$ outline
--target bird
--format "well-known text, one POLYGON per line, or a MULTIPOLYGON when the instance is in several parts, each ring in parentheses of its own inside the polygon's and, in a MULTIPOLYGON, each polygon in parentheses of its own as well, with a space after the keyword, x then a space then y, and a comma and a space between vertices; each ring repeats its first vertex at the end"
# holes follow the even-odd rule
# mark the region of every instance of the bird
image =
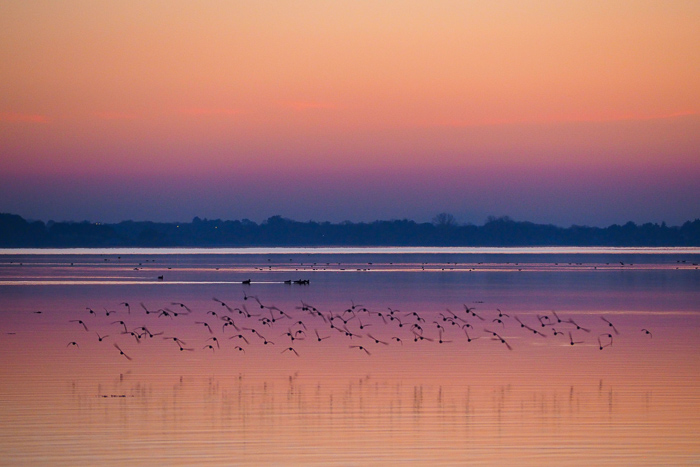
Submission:
POLYGON ((426 340, 430 342, 433 342, 434 340, 416 332, 417 331, 412 331, 414 335, 414 342, 416 342, 426 340))
POLYGON ((355 337, 361 338, 362 336, 358 334, 356 334, 350 331, 347 327, 348 326, 343 325, 341 332, 344 332, 346 336, 350 338, 351 340, 354 336, 355 337))
POLYGON ((133 359, 130 357, 122 351, 122 350, 118 345, 117 343, 113 343, 114 346, 120 353, 122 355, 130 361, 133 359))
POLYGON ((470 337, 467 331, 463 328, 464 331, 466 336, 467 336, 467 342, 471 342, 473 340, 479 339, 479 337, 473 337, 475 338, 470 337))
POLYGON ((451 317, 447 317, 447 321, 450 321, 452 325, 456 325, 456 321, 458 320, 464 322, 465 322, 465 320, 458 316, 448 308, 446 308, 446 311, 450 314, 452 319, 449 318, 451 317))
POLYGON ((471 314, 472 316, 477 318, 482 321, 486 320, 481 316, 474 312, 475 308, 470 308, 465 304, 464 303, 465 310, 466 312, 471 314))
POLYGON ((293 352, 298 358, 299 356, 299 355, 297 351, 292 347, 287 347, 289 348, 285 348, 281 353, 283 353, 289 351, 293 352))
POLYGON ((392 321, 394 320, 398 322, 398 326, 401 327, 403 327, 404 324, 403 323, 398 317, 392 315, 390 318, 392 321))
POLYGON ((185 308, 185 309, 189 314, 191 311, 191 309, 184 304, 185 303, 177 302, 171 302, 171 305, 177 305, 181 307, 181 308, 185 308))
POLYGON ((211 299, 217 302, 222 306, 226 308, 230 311, 233 311, 226 303, 222 301, 215 297, 214 297, 211 299))
POLYGON ((651 332, 647 329, 643 328, 642 330, 641 328, 641 332, 644 332, 645 334, 650 336, 651 339, 653 336, 651 332))
POLYGON ((80 348, 77 342, 73 341, 67 344, 67 347, 72 346, 79 348, 80 348))
POLYGON ((223 324, 222 328, 222 332, 225 332, 225 329, 227 326, 231 326, 238 331, 240 330, 234 323, 232 320, 231 321, 227 321, 223 324))
POLYGON ((98 336, 98 341, 101 342, 106 338, 110 336, 108 335, 100 336, 100 334, 96 332, 97 338, 98 336))
POLYGON ((220 345, 218 339, 215 337, 211 337, 206 340, 207 341, 211 340, 216 344, 217 348, 221 349, 220 348, 220 345))
POLYGON ((124 332, 127 332, 127 328, 125 322, 121 320, 120 320, 110 323, 113 324, 119 324, 123 326, 124 330, 124 332))
POLYGON ((128 334, 134 337, 137 343, 140 343, 140 336, 138 333, 131 331, 126 331, 121 333, 122 334, 128 334))
POLYGON ((598 336, 598 341, 600 350, 603 350, 605 347, 612 346, 613 342, 613 338, 612 334, 607 333, 603 333, 598 336), (604 336, 610 339, 604 345, 601 339, 604 336))
POLYGON ((483 330, 493 335, 496 339, 496 340, 500 340, 501 343, 505 344, 508 349, 512 351, 512 348, 504 338, 497 333, 493 331, 486 329, 483 330))
POLYGON ((246 309, 245 305, 241 305, 243 306, 240 308, 237 307, 232 310, 237 312, 241 315, 243 315, 248 318, 249 318, 252 316, 257 316, 259 315, 254 315, 248 312, 247 307, 246 309))
POLYGON ((79 320, 69 320, 69 322, 76 322, 82 325, 83 326, 85 331, 88 331, 88 327, 86 325, 83 321, 78 319, 79 320))
POLYGON ((156 336, 164 334, 163 330, 162 332, 152 333, 149 329, 144 326, 140 326, 142 327, 136 328, 136 330, 140 330, 144 332, 139 336, 146 336, 146 334, 149 338, 153 338, 155 336, 156 336))
POLYGON ((546 315, 541 315, 537 314, 537 317, 540 322, 542 327, 545 327, 549 325, 553 325, 554 324, 550 318, 546 315))
POLYGON ((249 342, 246 337, 241 334, 237 334, 239 335, 235 335, 228 338, 231 339, 236 339, 236 338, 244 340, 247 343, 245 344, 249 344, 249 342))
POLYGON ((438 343, 440 344, 453 342, 450 340, 443 340, 442 337, 443 333, 441 329, 439 332, 439 338, 438 343))
POLYGON ((171 340, 175 341, 179 345, 187 345, 186 342, 185 342, 177 337, 163 337, 164 340, 171 340))
POLYGON ((543 337, 547 337, 544 334, 537 330, 526 325, 516 316, 515 315, 515 319, 521 326, 521 328, 524 328, 534 333, 543 337))
POLYGON ((323 337, 319 335, 318 330, 314 329, 314 331, 316 335, 318 342, 322 342, 321 341, 329 338, 332 336, 323 336, 323 337))
POLYGON ((256 299, 257 301, 258 297, 257 296, 246 294, 245 290, 244 292, 243 290, 243 296, 244 294, 243 300, 247 301, 249 298, 256 299))
POLYGON ((570 318, 564 322, 567 322, 576 326, 577 330, 582 330, 585 332, 589 333, 590 331, 590 329, 584 328, 577 324, 573 319, 570 318))
POLYGON ((210 334, 213 334, 213 332, 209 324, 205 322, 197 321, 195 321, 195 324, 200 324, 207 328, 210 334))
MULTIPOLYGON (((285 335, 289 337, 292 343, 295 340, 303 340, 303 338, 301 338, 297 337, 297 332, 295 332, 293 333, 289 327, 287 332, 282 334, 281 336, 283 336, 285 335)), ((303 334, 303 331, 299 331, 302 332, 303 334)))
POLYGON ((605 317, 601 316, 601 319, 608 324, 609 327, 611 327, 616 335, 619 335, 619 332, 615 326, 608 320, 605 317))
POLYGON ((142 301, 140 304, 140 306, 145 310, 146 314, 157 313, 157 311, 155 310, 149 310, 142 301))
POLYGON ((357 348, 363 351, 368 355, 371 355, 371 353, 364 347, 360 345, 351 345, 350 348, 357 348))
POLYGON ((425 322, 425 318, 424 320, 418 313, 414 311, 414 312, 406 314, 405 317, 413 316, 415 317, 417 322, 425 322))
POLYGON ((388 342, 382 341, 376 338, 370 334, 368 332, 367 336, 371 338, 371 339, 375 341, 375 343, 380 344, 380 343, 384 345, 388 345, 388 342))
POLYGON ((570 345, 572 346, 576 344, 580 344, 584 342, 582 341, 574 341, 571 332, 569 332, 570 341, 570 345))

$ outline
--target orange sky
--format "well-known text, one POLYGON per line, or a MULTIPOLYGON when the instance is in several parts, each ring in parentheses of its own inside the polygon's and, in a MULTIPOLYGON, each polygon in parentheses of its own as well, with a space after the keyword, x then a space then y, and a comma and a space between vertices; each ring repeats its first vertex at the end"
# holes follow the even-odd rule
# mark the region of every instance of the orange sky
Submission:
MULTIPOLYGON (((300 167, 336 173, 351 169, 357 172, 395 169, 420 174, 425 168, 451 170, 563 167, 572 178, 580 166, 651 173, 664 166, 700 175, 700 3, 694 1, 464 2, 385 1, 381 2, 185 2, 4 1, 0 9, 0 59, 3 63, 0 96, 0 173, 32 183, 32 176, 44 177, 59 185, 71 178, 113 174, 123 182, 159 174, 199 177, 232 173, 263 174, 285 169, 295 184, 301 180, 300 167)), ((42 218, 49 209, 27 205, 27 191, 5 188, 0 209, 42 218)), ((279 212, 274 204, 256 206, 267 215, 314 216, 312 211, 279 212)), ((57 218, 82 217, 67 205, 57 218)), ((496 214, 520 215, 503 202, 496 214)), ((453 207, 461 220, 468 220, 470 209, 453 207)), ((699 212, 697 204, 678 219, 699 212)), ((532 174, 524 174, 522 186, 527 187, 532 174)), ((130 217, 127 210, 114 216, 130 217)), ((183 212, 184 219, 198 213, 183 212)))

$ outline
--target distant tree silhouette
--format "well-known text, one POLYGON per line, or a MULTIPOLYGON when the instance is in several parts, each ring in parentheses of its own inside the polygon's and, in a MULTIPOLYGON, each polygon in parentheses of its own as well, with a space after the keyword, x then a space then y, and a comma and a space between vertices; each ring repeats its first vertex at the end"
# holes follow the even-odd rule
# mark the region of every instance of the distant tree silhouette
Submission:
POLYGON ((456 218, 450 213, 443 212, 436 215, 432 220, 433 224, 439 227, 456 227, 457 223, 456 218))
POLYGON ((459 225, 450 213, 437 214, 432 223, 419 223, 405 219, 354 223, 346 221, 338 224, 312 221, 299 222, 276 215, 259 224, 246 219, 229 221, 195 218, 189 223, 164 223, 125 221, 115 224, 80 222, 29 222, 17 215, 0 213, 0 247, 97 247, 134 246, 147 247, 200 246, 204 247, 269 246, 553 246, 700 246, 700 220, 688 221, 677 227, 649 223, 638 225, 632 222, 602 228, 573 225, 569 228, 515 221, 508 217, 489 217, 483 226, 459 225))

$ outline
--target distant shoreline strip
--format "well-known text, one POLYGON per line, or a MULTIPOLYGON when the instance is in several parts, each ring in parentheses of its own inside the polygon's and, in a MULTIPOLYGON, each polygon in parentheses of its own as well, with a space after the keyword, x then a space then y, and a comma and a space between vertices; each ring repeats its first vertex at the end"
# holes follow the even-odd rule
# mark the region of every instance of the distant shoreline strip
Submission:
POLYGON ((700 254, 700 247, 266 247, 251 247, 249 248, 0 248, 0 255, 142 255, 272 255, 335 254, 339 255, 364 254, 525 254, 612 254, 700 254))

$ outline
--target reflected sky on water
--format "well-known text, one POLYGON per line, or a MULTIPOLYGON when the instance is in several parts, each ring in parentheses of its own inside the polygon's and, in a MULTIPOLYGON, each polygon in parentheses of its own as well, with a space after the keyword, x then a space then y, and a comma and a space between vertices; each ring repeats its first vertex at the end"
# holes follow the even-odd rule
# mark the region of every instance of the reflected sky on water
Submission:
POLYGON ((69 465, 103 463, 232 464, 362 464, 408 462, 438 464, 472 463, 491 464, 684 464, 700 460, 699 426, 700 384, 700 275, 697 251, 612 253, 584 251, 540 254, 443 253, 355 254, 178 254, 0 255, 0 353, 2 357, 0 457, 10 464, 45 463, 69 465), (308 278, 308 286, 284 282, 308 278))

